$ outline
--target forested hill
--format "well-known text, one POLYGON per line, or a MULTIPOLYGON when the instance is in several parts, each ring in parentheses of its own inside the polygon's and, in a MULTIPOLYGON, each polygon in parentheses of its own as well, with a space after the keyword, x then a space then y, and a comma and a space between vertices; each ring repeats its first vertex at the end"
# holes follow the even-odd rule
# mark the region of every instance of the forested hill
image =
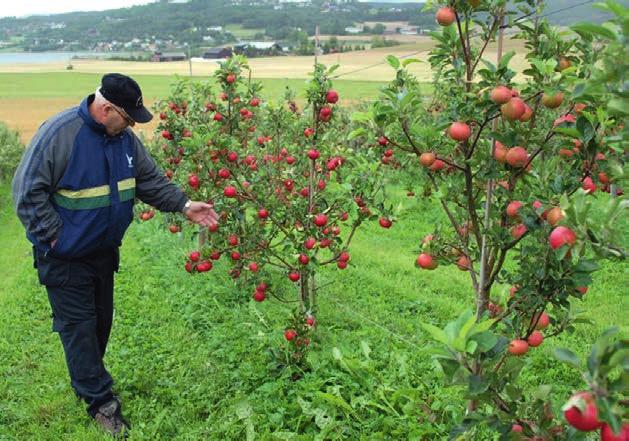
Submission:
MULTIPOLYGON (((274 0, 181 0, 162 0, 151 4, 98 12, 80 12, 22 18, 0 18, 0 48, 13 46, 29 50, 70 49, 93 49, 97 45, 115 41, 124 43, 126 49, 133 49, 133 42, 163 40, 189 43, 194 46, 220 44, 237 40, 241 35, 229 32, 235 26, 240 30, 251 30, 251 37, 284 40, 294 39, 299 31, 312 34, 316 24, 320 25, 321 33, 342 35, 347 33, 346 28, 361 22, 408 21, 410 25, 425 29, 434 27, 434 12, 422 12, 423 3, 395 3, 391 1, 372 2, 305 0, 286 2, 274 0)), ((547 0, 547 11, 551 13, 548 17, 552 22, 565 25, 584 20, 602 21, 605 16, 602 12, 592 9, 592 3, 582 5, 585 0, 547 0)))

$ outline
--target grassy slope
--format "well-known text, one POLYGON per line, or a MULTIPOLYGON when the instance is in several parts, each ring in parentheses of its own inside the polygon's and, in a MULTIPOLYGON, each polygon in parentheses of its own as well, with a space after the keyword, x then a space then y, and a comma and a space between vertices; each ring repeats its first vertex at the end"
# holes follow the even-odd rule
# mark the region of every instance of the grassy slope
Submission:
MULTIPOLYGON (((458 389, 442 384, 424 348, 427 341, 418 324, 421 320, 443 324, 471 303, 467 276, 451 267, 423 273, 413 268, 414 245, 440 216, 427 202, 403 199, 413 213, 386 232, 371 224, 357 234, 349 270, 324 272, 322 283, 332 282, 321 296, 321 348, 312 354, 313 371, 296 383, 273 369, 274 364, 267 348, 279 346, 287 307, 276 302, 255 303, 238 299, 247 298, 226 278, 226 266, 220 263, 208 276, 191 277, 181 270, 181 257, 188 247, 180 239, 163 231, 156 221, 132 226, 124 244, 122 269, 117 279, 115 326, 106 361, 134 427, 133 439, 245 439, 254 433, 261 439, 327 439, 441 439, 457 412, 458 389), (338 347, 342 358, 332 352, 338 347)), ((4 244, 0 262, 5 270, 0 285, 0 439, 104 439, 92 425, 71 392, 58 337, 50 332, 49 305, 31 267, 29 247, 9 204, 9 187, 0 187, 0 242, 4 244)), ((580 306, 590 311, 594 326, 579 325, 575 334, 548 341, 530 357, 525 384, 553 384, 559 401, 572 389, 583 386, 577 375, 550 357, 553 347, 567 343, 582 355, 598 333, 612 323, 627 325, 622 318, 627 265, 607 265, 596 276, 594 285, 580 306)))

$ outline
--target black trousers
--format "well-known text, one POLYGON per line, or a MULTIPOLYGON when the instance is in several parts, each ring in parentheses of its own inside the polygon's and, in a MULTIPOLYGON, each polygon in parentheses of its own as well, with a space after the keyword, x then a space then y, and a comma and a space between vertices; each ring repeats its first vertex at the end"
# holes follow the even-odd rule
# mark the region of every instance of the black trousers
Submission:
POLYGON ((72 387, 78 396, 87 402, 89 414, 93 416, 100 406, 113 398, 112 390, 113 381, 103 362, 112 325, 114 272, 118 270, 119 253, 117 249, 100 252, 78 259, 70 260, 60 259, 35 251, 35 262, 41 284, 46 286, 52 311, 53 323, 52 329, 59 334, 63 347, 72 387))

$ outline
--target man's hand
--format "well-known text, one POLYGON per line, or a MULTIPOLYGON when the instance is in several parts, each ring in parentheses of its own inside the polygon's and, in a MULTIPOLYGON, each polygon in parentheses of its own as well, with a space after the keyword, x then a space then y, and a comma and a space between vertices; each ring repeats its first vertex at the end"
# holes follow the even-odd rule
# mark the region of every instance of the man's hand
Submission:
POLYGON ((192 201, 189 206, 184 213, 188 218, 191 221, 204 227, 212 226, 217 224, 218 218, 217 213, 213 210, 212 205, 202 202, 192 201))

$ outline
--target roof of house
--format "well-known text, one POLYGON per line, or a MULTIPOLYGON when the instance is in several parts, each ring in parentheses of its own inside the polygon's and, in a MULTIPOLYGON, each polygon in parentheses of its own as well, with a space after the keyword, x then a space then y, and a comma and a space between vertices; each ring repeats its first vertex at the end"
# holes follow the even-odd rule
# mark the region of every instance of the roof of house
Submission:
POLYGON ((265 50, 280 46, 277 42, 273 41, 271 42, 252 41, 248 42, 242 42, 235 46, 242 47, 251 47, 256 49, 265 50))

